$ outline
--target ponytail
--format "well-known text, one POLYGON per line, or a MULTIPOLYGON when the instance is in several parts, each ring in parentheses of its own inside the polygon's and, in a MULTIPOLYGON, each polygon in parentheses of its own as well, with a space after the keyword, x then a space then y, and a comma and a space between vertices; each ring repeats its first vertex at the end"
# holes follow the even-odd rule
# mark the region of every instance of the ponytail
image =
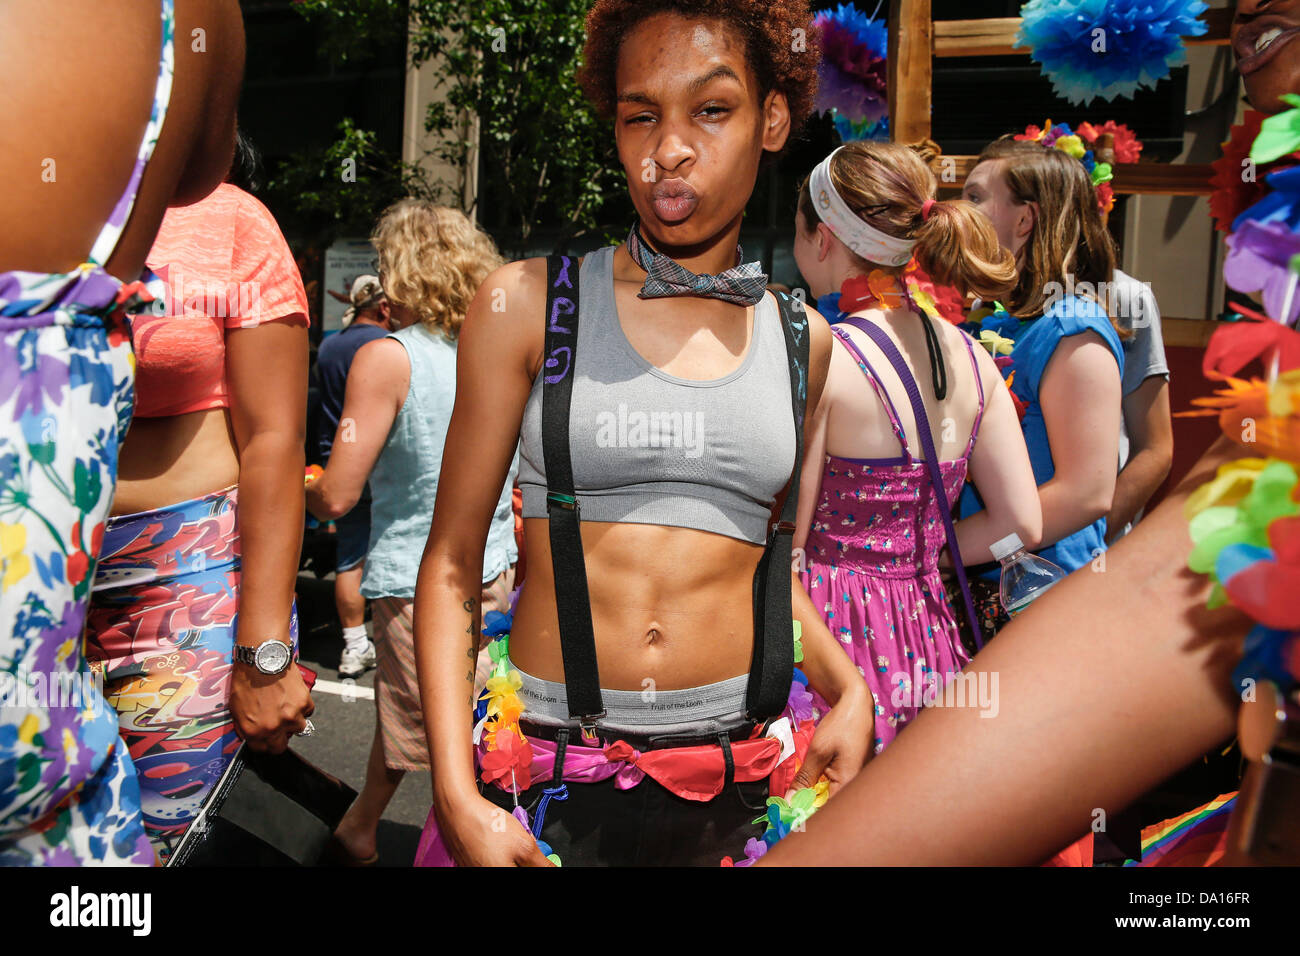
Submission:
MULTIPOLYGON (((834 187, 848 206, 863 220, 891 237, 916 240, 915 257, 922 268, 939 284, 952 286, 961 294, 973 293, 986 300, 998 299, 1015 286, 1017 273, 1012 255, 1001 249, 994 227, 974 205, 962 200, 935 202, 937 182, 931 169, 915 149, 896 144, 863 141, 846 144, 832 159, 829 171, 834 187)), ((800 191, 799 209, 807 224, 814 228, 820 221, 806 181, 800 191)), ((867 269, 883 267, 860 260, 867 269)))
POLYGON ((933 202, 916 231, 917 245, 915 255, 918 264, 937 284, 954 287, 961 294, 972 294, 986 301, 997 300, 1016 285, 1017 272, 1012 255, 1001 247, 994 227, 973 203, 963 200, 933 202))

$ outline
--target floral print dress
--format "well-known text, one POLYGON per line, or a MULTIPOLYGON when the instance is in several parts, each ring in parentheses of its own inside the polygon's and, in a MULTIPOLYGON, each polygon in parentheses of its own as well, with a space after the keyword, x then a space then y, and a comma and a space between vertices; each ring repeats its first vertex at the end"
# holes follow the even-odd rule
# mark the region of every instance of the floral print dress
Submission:
POLYGON ((119 739, 117 718, 84 660, 83 631, 95 566, 115 488, 119 446, 130 420, 134 399, 134 367, 128 323, 155 299, 145 282, 123 283, 103 270, 130 216, 143 173, 163 125, 173 80, 173 0, 161 0, 161 57, 153 107, 131 178, 85 263, 67 274, 0 272, 0 705, 0 865, 152 864, 155 858, 141 823, 139 788, 130 758, 119 739))
MULTIPOLYGON (((806 543, 806 568, 801 574, 803 584, 830 630, 856 665, 874 698, 874 751, 879 753, 971 658, 960 640, 957 624, 938 570, 938 558, 946 544, 945 528, 925 462, 912 457, 897 411, 874 369, 842 329, 832 331, 847 348, 881 400, 903 453, 899 458, 863 460, 827 456, 819 498, 806 543)), ((964 455, 958 460, 938 462, 949 505, 959 496, 984 409, 984 395, 980 384, 978 413, 964 455)), ((971 340, 966 337, 978 385, 980 381, 971 340)), ((818 712, 826 712, 827 704, 815 697, 818 712)))

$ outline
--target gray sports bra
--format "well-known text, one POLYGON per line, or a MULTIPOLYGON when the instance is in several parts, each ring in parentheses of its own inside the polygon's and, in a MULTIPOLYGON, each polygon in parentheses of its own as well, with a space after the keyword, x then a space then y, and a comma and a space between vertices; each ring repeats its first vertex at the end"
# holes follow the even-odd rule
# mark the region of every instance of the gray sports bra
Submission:
MULTIPOLYGON (((760 544, 766 540, 774 500, 790 479, 795 457, 795 427, 791 414, 790 372, 777 302, 769 294, 755 307, 752 343, 739 369, 722 378, 703 382, 681 379, 652 366, 630 344, 619 323, 615 308, 611 245, 585 256, 580 269, 582 319, 578 331, 570 423, 570 441, 574 482, 583 521, 641 523, 692 528, 760 544)), ((541 429, 542 379, 539 373, 526 404, 521 429, 520 485, 524 518, 546 518, 546 488, 541 429)))

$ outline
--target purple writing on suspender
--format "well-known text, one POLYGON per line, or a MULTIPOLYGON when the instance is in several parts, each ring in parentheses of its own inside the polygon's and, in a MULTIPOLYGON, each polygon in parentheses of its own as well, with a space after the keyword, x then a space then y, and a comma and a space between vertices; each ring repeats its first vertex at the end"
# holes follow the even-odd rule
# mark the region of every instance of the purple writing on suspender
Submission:
POLYGON ((568 271, 571 264, 571 259, 566 256, 561 257, 562 263, 561 269, 554 286, 556 288, 560 288, 573 289, 572 282, 569 277, 568 271))
POLYGON ((570 316, 574 314, 576 306, 572 299, 564 297, 555 297, 549 324, 549 331, 567 335, 571 333, 571 329, 558 324, 558 319, 562 316, 570 316))
MULTIPOLYGON (((545 362, 545 368, 549 370, 563 367, 562 371, 547 374, 544 380, 546 384, 555 384, 568 376, 572 368, 573 347, 566 345, 559 345, 550 352, 545 362)), ((560 317, 574 315, 577 308, 576 302, 568 297, 556 296, 548 320, 548 332, 564 336, 572 335, 572 329, 559 324, 560 317)), ((553 288, 557 289, 561 288, 572 289, 573 285, 569 277, 570 257, 562 257, 562 266, 553 288)))
POLYGON ((567 346, 561 346, 553 351, 547 359, 544 366, 548 369, 558 368, 561 364, 561 356, 563 360, 563 371, 545 376, 545 384, 554 384, 564 379, 570 372, 572 365, 572 349, 567 346))

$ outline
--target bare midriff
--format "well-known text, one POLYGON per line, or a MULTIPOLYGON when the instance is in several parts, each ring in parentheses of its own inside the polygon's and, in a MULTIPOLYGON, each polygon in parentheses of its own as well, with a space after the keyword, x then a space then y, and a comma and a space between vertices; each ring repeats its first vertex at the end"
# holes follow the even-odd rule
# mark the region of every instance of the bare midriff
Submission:
MULTIPOLYGON (((748 672, 753 644, 752 605, 753 577, 763 546, 693 529, 626 523, 583 523, 582 534, 601 687, 620 690, 681 689, 722 681, 748 672)), ((532 676, 556 682, 564 682, 547 520, 538 518, 524 520, 528 576, 515 614, 510 641, 511 662, 532 676)))
POLYGON ((117 516, 158 509, 200 497, 236 484, 239 478, 239 462, 236 445, 227 410, 216 408, 167 417, 134 419, 121 449, 117 488, 111 514, 117 516))

